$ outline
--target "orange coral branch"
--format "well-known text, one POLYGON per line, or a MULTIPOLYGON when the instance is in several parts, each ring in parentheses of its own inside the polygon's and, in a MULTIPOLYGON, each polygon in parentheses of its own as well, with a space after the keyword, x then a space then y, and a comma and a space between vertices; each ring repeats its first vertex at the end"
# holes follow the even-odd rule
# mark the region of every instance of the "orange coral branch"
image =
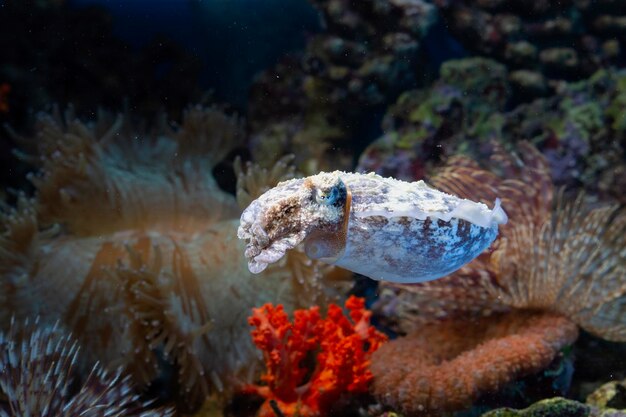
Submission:
POLYGON ((259 416, 274 416, 270 401, 274 401, 285 415, 312 416, 324 415, 343 392, 353 393, 366 392, 373 377, 369 369, 369 357, 387 340, 385 336, 370 325, 371 312, 365 310, 364 299, 352 296, 345 302, 350 318, 346 317, 339 306, 330 304, 326 318, 322 320, 318 307, 295 311, 293 323, 289 319, 282 306, 269 304, 254 310, 249 322, 254 328, 251 333, 255 344, 264 354, 266 373, 261 377, 267 386, 249 386, 244 390, 258 394, 267 399, 259 411, 259 416), (315 354, 315 366, 307 366, 311 354, 315 354))

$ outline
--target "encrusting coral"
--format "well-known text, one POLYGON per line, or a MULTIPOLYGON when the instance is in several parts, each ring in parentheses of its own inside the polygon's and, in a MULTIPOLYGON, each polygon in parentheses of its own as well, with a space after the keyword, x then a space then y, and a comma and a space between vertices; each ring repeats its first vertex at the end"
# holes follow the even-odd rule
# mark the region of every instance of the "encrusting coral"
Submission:
POLYGON ((582 195, 570 202, 560 193, 553 208, 554 193, 545 159, 529 145, 521 144, 519 157, 511 157, 498 147, 494 153, 495 167, 504 179, 482 169, 469 159, 461 157, 452 159, 450 166, 431 181, 437 188, 483 201, 499 194, 510 220, 492 249, 449 277, 427 283, 412 285, 384 284, 383 293, 378 309, 385 314, 398 317, 401 329, 410 335, 387 344, 373 355, 371 369, 374 375, 373 391, 381 401, 408 414, 435 415, 469 406, 484 393, 497 391, 509 382, 547 367, 562 348, 574 342, 578 333, 578 326, 600 337, 615 341, 626 341, 626 264, 623 249, 626 245, 626 213, 616 205, 589 206, 582 195))
POLYGON ((616 380, 602 385, 590 394, 584 402, 558 397, 541 400, 524 409, 519 410, 507 407, 493 410, 482 415, 482 417, 561 417, 565 416, 588 417, 621 417, 626 415, 626 404, 624 401, 626 393, 625 385, 625 381, 616 380))
POLYGON ((494 393, 518 377, 538 372, 547 367, 562 348, 574 342, 579 334, 575 324, 561 316, 528 312, 520 314, 500 313, 487 318, 450 320, 423 325, 415 332, 383 346, 373 362, 372 371, 375 375, 374 392, 384 403, 401 409, 410 414, 440 415, 443 411, 458 410, 471 406, 471 401, 484 393, 494 393), (392 391, 384 392, 390 387, 397 387, 392 391))
POLYGON ((326 416, 343 394, 366 393, 373 376, 369 370, 369 357, 387 340, 386 336, 370 325, 371 312, 365 309, 365 304, 362 298, 351 296, 344 304, 349 313, 349 320, 343 313, 341 307, 334 304, 329 305, 326 319, 322 318, 318 307, 295 311, 293 322, 289 321, 288 316, 281 305, 266 304, 260 308, 255 308, 248 322, 253 326, 252 335, 255 344, 263 352, 267 372, 262 376, 264 386, 252 385, 246 387, 245 392, 261 395, 265 400, 257 414, 258 417, 273 417, 277 407, 284 416, 326 416), (315 355, 314 365, 307 366, 311 355, 315 355))
POLYGON ((20 326, 13 320, 7 333, 0 332, 0 391, 9 398, 9 410, 5 411, 0 408, 0 417, 21 416, 61 417, 84 416, 102 417, 109 416, 121 417, 126 416, 172 416, 173 412, 167 409, 148 409, 150 403, 143 400, 136 394, 128 377, 123 377, 120 372, 109 373, 98 365, 94 366, 87 376, 81 382, 77 374, 77 366, 80 348, 77 342, 70 336, 64 333, 59 326, 46 326, 37 320, 33 323, 26 322, 20 326))
MULTIPOLYGON (((102 115, 95 124, 86 125, 67 113, 65 118, 41 117, 34 155, 29 158, 40 166, 40 171, 31 177, 37 191, 34 201, 23 200, 17 208, 5 211, 0 246, 0 266, 1 328, 6 329, 12 314, 19 320, 39 315, 47 323, 61 322, 83 345, 85 364, 99 360, 108 370, 121 367, 132 374, 137 385, 145 386, 164 373, 163 364, 171 363, 175 370, 172 391, 178 391, 179 403, 191 408, 199 405, 211 388, 227 394, 235 383, 251 381, 259 361, 249 337, 246 317, 250 308, 270 301, 282 303, 287 311, 313 303, 324 303, 326 287, 319 282, 323 271, 298 253, 259 277, 252 277, 241 254, 244 248, 236 237, 239 210, 234 196, 221 191, 211 174, 213 168, 244 135, 238 121, 215 108, 190 108, 181 126, 173 129, 163 122, 150 132, 135 133, 127 118, 119 117, 110 122, 102 115)), ((240 168, 240 199, 248 193, 255 197, 264 180, 292 174, 284 160, 272 172, 249 166, 247 178, 240 168)))
POLYGON ((482 415, 482 417, 562 417, 566 416, 587 417, 619 417, 624 414, 619 412, 615 413, 610 411, 606 413, 599 409, 576 401, 560 397, 556 397, 542 400, 524 409, 520 410, 508 408, 502 408, 490 411, 482 415))

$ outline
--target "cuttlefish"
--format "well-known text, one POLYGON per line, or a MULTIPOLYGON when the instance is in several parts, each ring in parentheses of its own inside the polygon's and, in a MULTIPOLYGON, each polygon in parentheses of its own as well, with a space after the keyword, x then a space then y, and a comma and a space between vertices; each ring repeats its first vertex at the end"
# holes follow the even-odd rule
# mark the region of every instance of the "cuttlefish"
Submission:
POLYGON ((302 243, 308 257, 341 267, 374 279, 405 283, 421 282, 435 279, 448 275, 474 259, 494 241, 498 233, 498 225, 507 223, 507 217, 497 198, 491 210, 487 205, 450 195, 428 186, 424 181, 407 182, 372 174, 349 173, 336 171, 282 182, 253 201, 242 213, 237 236, 247 242, 245 253, 250 271, 258 274, 270 264, 279 261, 287 251, 302 243))

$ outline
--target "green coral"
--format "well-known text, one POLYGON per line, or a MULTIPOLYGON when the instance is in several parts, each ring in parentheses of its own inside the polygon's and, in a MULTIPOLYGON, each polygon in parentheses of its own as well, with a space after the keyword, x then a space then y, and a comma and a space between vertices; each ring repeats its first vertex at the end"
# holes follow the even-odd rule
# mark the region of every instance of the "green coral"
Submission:
POLYGON ((464 96, 475 99, 480 98, 478 102, 489 107, 495 108, 499 108, 503 107, 509 97, 509 87, 507 81, 507 72, 506 67, 492 60, 483 58, 465 58, 467 59, 451 60, 443 63, 440 70, 440 82, 462 91, 464 96))
POLYGON ((605 123, 602 110, 599 104, 593 101, 582 100, 578 97, 572 96, 564 98, 559 105, 559 112, 552 114, 546 122, 546 126, 556 133, 558 137, 565 137, 573 131, 577 132, 579 138, 587 142, 591 139, 592 135, 604 128, 605 123))
POLYGON ((593 414, 590 406, 571 400, 559 397, 550 399, 542 400, 525 409, 519 410, 508 408, 502 408, 485 413, 482 417, 591 417, 593 414))
POLYGON ((503 109, 509 95, 506 68, 494 61, 481 58, 469 58, 448 61, 443 64, 440 71, 440 78, 436 85, 428 91, 410 91, 402 94, 395 105, 390 109, 387 118, 392 120, 403 132, 395 146, 401 149, 409 149, 435 136, 449 119, 454 116, 455 109, 461 109, 462 120, 452 128, 464 131, 469 135, 480 140, 492 138, 500 134, 503 123, 502 116, 492 117, 503 109))
POLYGON ((480 113, 472 126, 467 131, 470 136, 477 138, 483 141, 489 139, 496 139, 503 136, 502 131, 505 124, 506 120, 503 114, 499 112, 493 113, 480 113))
POLYGON ((588 396, 585 404, 573 400, 557 397, 540 401, 524 409, 518 410, 510 408, 502 408, 490 411, 482 415, 482 417, 625 417, 626 413, 621 410, 626 409, 626 381, 613 381, 605 384, 588 396))
POLYGON ((588 404, 602 409, 613 410, 626 410, 626 380, 622 381, 612 381, 603 385, 587 397, 586 402, 588 404))
POLYGON ((483 57, 446 61, 441 67, 439 80, 430 88, 405 92, 388 111, 383 122, 384 136, 369 145, 360 159, 358 169, 368 171, 373 170, 404 179, 411 179, 423 174, 452 154, 463 153, 479 160, 487 156, 491 141, 495 140, 507 147, 511 147, 520 140, 528 140, 540 149, 549 160, 553 180, 558 186, 574 187, 583 186, 589 191, 625 202, 623 174, 626 170, 623 156, 626 148, 626 70, 601 70, 585 81, 558 84, 556 95, 542 98, 510 108, 515 101, 510 92, 511 88, 520 88, 521 83, 535 83, 540 90, 543 80, 532 80, 533 76, 542 74, 522 73, 508 74, 503 66, 483 57), (511 76, 523 78, 515 83, 511 76))
POLYGON ((612 119, 611 127, 616 131, 622 133, 626 130, 626 74, 621 74, 617 77, 616 88, 617 93, 609 105, 606 112, 608 116, 612 119))

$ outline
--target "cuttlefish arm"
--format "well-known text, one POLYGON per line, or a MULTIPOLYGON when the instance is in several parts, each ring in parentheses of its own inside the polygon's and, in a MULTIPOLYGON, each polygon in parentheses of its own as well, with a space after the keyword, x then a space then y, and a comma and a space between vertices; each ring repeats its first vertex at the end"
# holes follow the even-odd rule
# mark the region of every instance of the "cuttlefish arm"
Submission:
POLYGON ((492 210, 483 204, 460 198, 435 190, 421 181, 410 183, 371 174, 332 172, 280 183, 251 203, 242 214, 238 237, 247 241, 245 254, 251 272, 258 273, 264 270, 268 265, 281 259, 287 251, 302 243, 308 256, 367 276, 374 279, 408 283, 432 280, 449 274, 472 260, 491 244, 498 234, 498 224, 506 223, 507 218, 497 199, 492 210))

